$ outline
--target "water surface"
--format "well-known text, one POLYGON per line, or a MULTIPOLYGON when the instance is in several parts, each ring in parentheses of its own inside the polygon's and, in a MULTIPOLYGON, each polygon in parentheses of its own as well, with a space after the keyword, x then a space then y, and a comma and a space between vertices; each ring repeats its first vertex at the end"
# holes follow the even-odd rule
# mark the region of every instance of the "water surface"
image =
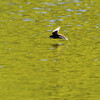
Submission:
POLYGON ((40 0, 22 0, 18 1, 12 0, 13 1, 5 0, 1 0, 0 3, 1 10, 0 11, 0 90, 1 88, 0 95, 1 100, 99 100, 100 98, 100 89, 99 91, 100 85, 99 86, 100 81, 100 73, 99 69, 100 65, 100 10, 100 1, 98 0, 66 0, 44 0, 46 1, 40 0), (49 38, 53 30, 61 25, 60 33, 64 35, 69 39, 68 41, 60 39, 56 39, 54 40, 49 38))

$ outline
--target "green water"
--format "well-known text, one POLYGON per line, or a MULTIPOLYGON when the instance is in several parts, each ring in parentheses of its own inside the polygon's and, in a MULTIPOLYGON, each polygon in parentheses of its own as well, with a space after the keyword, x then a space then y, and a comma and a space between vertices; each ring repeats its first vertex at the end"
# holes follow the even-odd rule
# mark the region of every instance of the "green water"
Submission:
POLYGON ((100 0, 0 0, 0 100, 100 100, 100 58, 100 0), (68 41, 61 39, 50 39, 49 37, 54 29, 61 26, 60 33, 67 37, 69 39, 68 41))

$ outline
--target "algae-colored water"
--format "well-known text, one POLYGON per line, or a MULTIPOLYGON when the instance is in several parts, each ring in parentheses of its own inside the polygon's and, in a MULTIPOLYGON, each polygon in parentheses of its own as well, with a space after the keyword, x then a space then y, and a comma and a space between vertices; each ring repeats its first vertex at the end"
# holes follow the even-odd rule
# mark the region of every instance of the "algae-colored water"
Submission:
POLYGON ((98 0, 0 0, 0 100, 100 100, 100 1, 98 0), (60 33, 64 35, 69 39, 68 41, 61 39, 50 39, 49 37, 54 29, 61 26, 60 33))

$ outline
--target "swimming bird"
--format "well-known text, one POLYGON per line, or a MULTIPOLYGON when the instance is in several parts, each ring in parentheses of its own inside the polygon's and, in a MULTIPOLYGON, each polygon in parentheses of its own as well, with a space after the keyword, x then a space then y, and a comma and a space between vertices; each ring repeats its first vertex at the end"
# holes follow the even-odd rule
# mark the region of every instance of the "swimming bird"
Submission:
POLYGON ((60 28, 61 27, 59 27, 55 29, 52 34, 54 34, 49 37, 52 38, 57 38, 64 39, 68 40, 69 39, 64 36, 58 33, 60 28))

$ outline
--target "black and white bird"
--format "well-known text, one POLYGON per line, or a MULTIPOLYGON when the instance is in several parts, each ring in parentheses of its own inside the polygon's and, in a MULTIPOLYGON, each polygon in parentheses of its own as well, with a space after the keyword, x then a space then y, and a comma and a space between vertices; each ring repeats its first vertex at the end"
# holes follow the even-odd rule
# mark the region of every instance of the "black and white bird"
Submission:
POLYGON ((54 34, 49 37, 51 38, 55 38, 53 39, 57 38, 64 39, 68 40, 69 39, 64 36, 58 33, 60 28, 61 27, 59 27, 55 29, 52 34, 54 34))

